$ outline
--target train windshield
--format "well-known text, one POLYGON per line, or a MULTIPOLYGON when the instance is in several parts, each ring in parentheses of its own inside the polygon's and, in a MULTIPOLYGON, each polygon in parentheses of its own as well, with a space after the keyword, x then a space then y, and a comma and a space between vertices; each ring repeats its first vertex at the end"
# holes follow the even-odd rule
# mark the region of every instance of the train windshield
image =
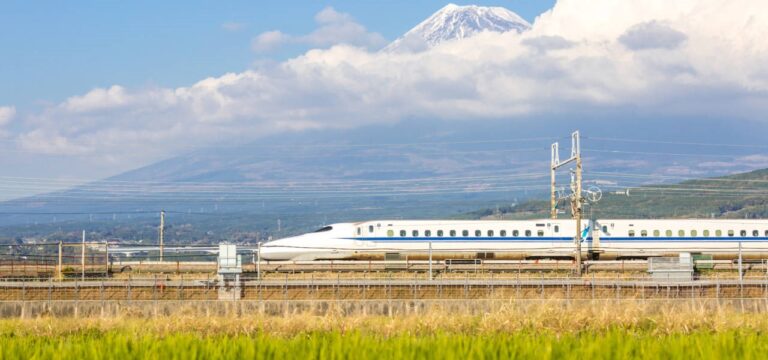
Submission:
POLYGON ((332 226, 325 226, 313 232, 317 233, 322 232, 326 232, 332 230, 332 226))

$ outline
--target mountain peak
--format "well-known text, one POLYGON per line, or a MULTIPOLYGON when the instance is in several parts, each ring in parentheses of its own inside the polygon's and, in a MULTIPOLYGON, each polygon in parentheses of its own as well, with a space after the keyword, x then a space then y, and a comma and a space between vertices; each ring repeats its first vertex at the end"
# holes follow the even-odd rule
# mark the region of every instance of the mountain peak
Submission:
POLYGON ((417 51, 432 47, 446 41, 464 39, 484 31, 502 32, 514 31, 518 33, 528 30, 531 26, 528 22, 515 13, 503 7, 486 7, 474 5, 461 6, 449 3, 386 47, 384 51, 417 51))

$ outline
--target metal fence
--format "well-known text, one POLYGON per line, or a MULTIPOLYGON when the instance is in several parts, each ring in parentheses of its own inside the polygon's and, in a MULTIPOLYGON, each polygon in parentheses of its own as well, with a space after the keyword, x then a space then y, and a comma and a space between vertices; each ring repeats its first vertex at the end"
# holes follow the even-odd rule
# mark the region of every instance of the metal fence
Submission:
POLYGON ((768 277, 724 278, 687 281, 659 281, 651 278, 549 277, 526 277, 514 278, 501 276, 479 277, 466 273, 463 277, 459 276, 429 280, 421 276, 407 277, 392 276, 344 278, 338 273, 334 276, 299 278, 287 276, 259 279, 245 277, 241 282, 223 284, 214 277, 199 279, 171 278, 160 276, 119 279, 110 278, 68 281, 16 279, 0 280, 0 301, 48 301, 71 300, 105 301, 220 300, 353 300, 500 299, 633 299, 639 300, 672 299, 768 299, 768 277))

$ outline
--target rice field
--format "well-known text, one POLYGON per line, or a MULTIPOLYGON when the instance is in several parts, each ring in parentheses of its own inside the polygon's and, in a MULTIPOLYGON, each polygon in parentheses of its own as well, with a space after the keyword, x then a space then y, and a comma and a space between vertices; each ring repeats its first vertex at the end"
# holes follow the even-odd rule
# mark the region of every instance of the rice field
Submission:
POLYGON ((254 316, 236 317, 208 317, 194 315, 142 319, 126 316, 98 319, 41 318, 22 320, 0 320, 0 359, 63 358, 92 359, 204 359, 245 358, 296 359, 392 359, 396 358, 483 359, 533 358, 538 359, 584 359, 649 358, 680 359, 765 358, 768 348, 768 316, 761 313, 742 313, 727 309, 628 306, 621 308, 569 308, 541 303, 525 307, 512 306, 481 315, 452 314, 436 311, 420 316, 387 317, 383 316, 293 315, 285 317, 254 316))

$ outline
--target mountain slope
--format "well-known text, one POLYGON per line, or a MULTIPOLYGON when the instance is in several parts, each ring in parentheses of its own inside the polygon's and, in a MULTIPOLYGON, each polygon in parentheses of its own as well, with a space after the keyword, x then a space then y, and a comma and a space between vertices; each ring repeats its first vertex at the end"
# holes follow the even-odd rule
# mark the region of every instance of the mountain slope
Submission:
MULTIPOLYGON (((737 219, 750 218, 768 218, 768 168, 744 173, 720 177, 690 180, 670 185, 651 185, 628 188, 623 190, 606 193, 598 203, 586 205, 584 210, 587 217, 606 218, 729 218, 737 219)), ((549 216, 549 202, 545 200, 535 200, 499 209, 500 214, 494 209, 487 209, 467 214, 468 218, 501 217, 509 219, 534 218, 545 218, 549 216)), ((558 207, 567 211, 559 216, 563 218, 570 217, 568 204, 561 200, 558 207)))
POLYGON ((528 30, 531 26, 528 22, 515 13, 503 7, 484 7, 472 5, 466 6, 461 6, 450 4, 441 9, 386 47, 384 51, 396 52, 403 51, 416 51, 435 46, 445 41, 458 40, 470 37, 484 31, 501 32, 514 31, 518 33, 528 30))

